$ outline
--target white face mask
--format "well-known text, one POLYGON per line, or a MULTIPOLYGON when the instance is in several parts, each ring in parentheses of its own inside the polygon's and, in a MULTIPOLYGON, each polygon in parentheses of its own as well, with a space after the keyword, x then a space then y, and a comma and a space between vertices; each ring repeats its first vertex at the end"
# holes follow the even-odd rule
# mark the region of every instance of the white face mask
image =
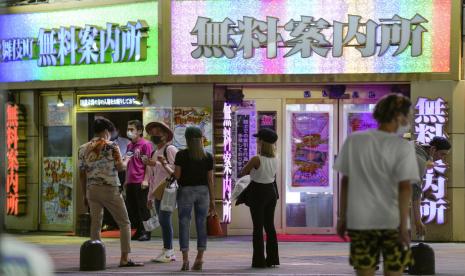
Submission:
POLYGON ((410 123, 409 123, 405 125, 400 125, 397 130, 397 135, 401 136, 410 131, 411 127, 410 123))
POLYGON ((133 132, 129 131, 127 132, 127 136, 129 139, 133 139, 135 136, 133 132))

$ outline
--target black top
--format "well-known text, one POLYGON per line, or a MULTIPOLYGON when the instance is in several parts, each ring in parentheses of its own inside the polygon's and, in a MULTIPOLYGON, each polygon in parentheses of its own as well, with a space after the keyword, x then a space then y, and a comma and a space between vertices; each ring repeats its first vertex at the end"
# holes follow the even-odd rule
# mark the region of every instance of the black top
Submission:
POLYGON ((188 153, 187 149, 179 151, 176 155, 175 160, 175 165, 181 167, 181 176, 177 183, 181 186, 195 186, 208 185, 208 171, 213 170, 213 158, 211 154, 207 152, 206 154, 206 158, 201 160, 191 160, 188 153))

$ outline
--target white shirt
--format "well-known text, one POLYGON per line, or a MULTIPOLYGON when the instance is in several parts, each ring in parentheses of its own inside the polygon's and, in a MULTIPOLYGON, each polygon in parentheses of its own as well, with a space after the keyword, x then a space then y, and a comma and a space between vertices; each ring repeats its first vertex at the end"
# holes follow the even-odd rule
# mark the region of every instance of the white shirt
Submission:
POLYGON ((128 145, 132 142, 128 139, 120 136, 117 136, 119 137, 115 139, 114 142, 117 143, 120 149, 121 156, 124 157, 126 154, 127 149, 128 145))
POLYGON ((250 170, 250 175, 251 181, 264 184, 270 184, 274 182, 275 180, 276 173, 277 169, 277 159, 275 158, 271 158, 259 155, 258 156, 260 160, 260 165, 258 169, 252 168, 251 172, 250 170))
POLYGON ((354 230, 366 230, 397 229, 400 224, 398 197, 399 182, 406 181, 413 183, 419 181, 419 174, 413 145, 395 134, 376 130, 355 133, 346 139, 333 168, 349 178, 348 188, 347 217, 347 228, 354 230))

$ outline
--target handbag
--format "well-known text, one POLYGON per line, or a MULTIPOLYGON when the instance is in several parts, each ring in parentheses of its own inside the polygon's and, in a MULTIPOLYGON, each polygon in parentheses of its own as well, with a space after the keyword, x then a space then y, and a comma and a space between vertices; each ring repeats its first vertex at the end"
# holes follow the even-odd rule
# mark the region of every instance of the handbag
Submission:
POLYGON ((165 181, 166 182, 166 186, 163 193, 160 205, 160 210, 169 212, 173 212, 176 206, 177 192, 177 184, 176 180, 173 175, 170 178, 165 181))
POLYGON ((160 226, 160 225, 157 213, 154 210, 153 213, 152 217, 145 221, 143 221, 143 224, 145 231, 150 232, 154 230, 160 226))
MULTIPOLYGON (((156 189, 155 188, 154 195, 155 199, 159 200, 160 201, 162 200, 164 192, 168 183, 170 183, 170 181, 171 177, 168 177, 160 183, 156 189)), ((169 145, 167 146, 166 146, 163 152, 163 155, 168 162, 170 164, 167 153, 168 146, 169 147, 173 145, 169 145)))
POLYGON ((223 234, 222 228, 221 227, 220 220, 217 214, 212 214, 207 217, 207 234, 210 236, 222 236, 223 234))

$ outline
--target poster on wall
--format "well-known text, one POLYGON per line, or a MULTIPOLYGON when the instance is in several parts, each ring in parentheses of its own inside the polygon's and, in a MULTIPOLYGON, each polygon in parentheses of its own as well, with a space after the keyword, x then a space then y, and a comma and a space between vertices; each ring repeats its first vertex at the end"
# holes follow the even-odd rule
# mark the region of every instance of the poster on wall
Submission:
POLYGON ((203 107, 178 107, 173 109, 174 123, 174 139, 173 141, 174 145, 180 149, 185 149, 187 146, 186 141, 184 135, 186 128, 190 126, 195 126, 199 127, 202 131, 204 136, 204 146, 207 151, 211 153, 212 151, 212 141, 213 137, 212 132, 212 123, 211 112, 209 108, 203 107))
POLYGON ((373 116, 372 112, 352 112, 348 113, 348 119, 347 135, 349 135, 357 131, 362 131, 370 129, 375 129, 379 126, 378 125, 377 121, 373 118, 373 116))
POLYGON ((330 171, 328 159, 329 157, 329 142, 330 120, 329 112, 295 112, 291 113, 292 131, 292 138, 291 142, 292 146, 292 165, 291 163, 292 183, 292 187, 329 187, 329 175, 330 171))
POLYGON ((46 157, 43 159, 42 186, 42 221, 47 224, 71 225, 73 221, 73 200, 72 196, 73 188, 73 174, 72 157, 46 157))
POLYGON ((237 175, 241 175, 241 172, 249 160, 250 148, 250 136, 252 135, 250 132, 250 116, 245 114, 239 114, 236 116, 237 120, 237 141, 236 145, 237 145, 236 151, 237 155, 237 160, 236 165, 237 175))
POLYGON ((277 130, 276 122, 277 112, 275 111, 259 111, 258 114, 258 127, 259 129, 263 128, 267 128, 271 129, 275 131, 277 130))
POLYGON ((171 108, 163 108, 147 107, 143 109, 143 121, 144 125, 146 125, 151 122, 163 122, 169 126, 172 127, 172 112, 171 108))
POLYGON ((70 122, 70 114, 71 106, 69 103, 65 103, 63 106, 58 106, 54 103, 50 103, 48 106, 47 119, 47 126, 66 126, 71 125, 70 122))

